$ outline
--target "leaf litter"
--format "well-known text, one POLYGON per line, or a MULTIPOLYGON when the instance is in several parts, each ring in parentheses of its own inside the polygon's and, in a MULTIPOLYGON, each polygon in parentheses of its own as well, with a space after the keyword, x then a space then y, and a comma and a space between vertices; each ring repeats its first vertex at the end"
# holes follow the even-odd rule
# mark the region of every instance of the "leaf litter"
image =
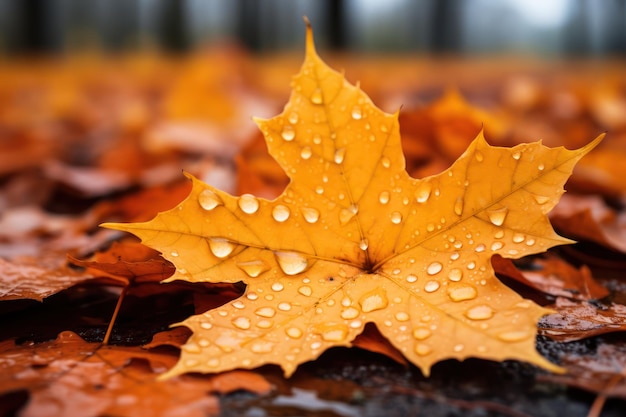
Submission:
MULTIPOLYGON (((243 57, 230 54, 215 59, 229 65, 202 68, 205 57, 190 64, 198 74, 177 84, 170 81, 191 72, 177 70, 191 62, 139 57, 122 62, 128 72, 121 77, 117 67, 104 76, 94 72, 110 67, 100 59, 16 69, 11 66, 0 66, 1 77, 9 82, 0 87, 4 100, 0 101, 1 142, 0 223, 0 252, 6 263, 39 267, 43 274, 26 276, 48 286, 48 277, 62 270, 77 278, 42 296, 40 303, 22 303, 11 289, 6 292, 13 300, 1 302, 4 340, 17 339, 16 349, 30 349, 32 335, 39 344, 63 329, 72 328, 95 343, 104 334, 94 329, 110 320, 110 309, 88 307, 95 294, 108 299, 116 294, 107 273, 97 269, 98 257, 78 262, 96 262, 90 273, 65 267, 65 254, 68 250, 76 260, 104 247, 120 234, 109 231, 96 232, 93 226, 102 221, 146 221, 157 212, 171 208, 188 193, 189 184, 179 181, 181 168, 225 190, 234 189, 229 162, 219 159, 227 124, 238 130, 235 148, 244 142, 240 121, 259 111, 250 110, 258 92, 282 95, 283 81, 291 64, 275 65, 282 58, 255 62, 258 73, 233 95, 231 88, 246 77, 227 85, 211 82, 210 77, 233 80, 243 57), (202 113, 202 104, 186 105, 187 97, 199 98, 197 83, 221 91, 206 95, 207 114, 202 113), (211 109, 215 100, 226 99, 227 123, 222 125, 211 109), (170 100, 166 114, 155 117, 155 96, 170 100), (198 149, 198 139, 210 131, 213 137, 198 149), (76 221, 56 214, 80 215, 76 221), (40 160, 51 160, 39 171, 40 160), (32 103, 45 104, 33 112, 32 103), (19 99, 30 93, 36 100, 19 99), (110 142, 103 147, 103 133, 110 142)), ((539 136, 552 146, 583 147, 594 133, 611 127, 609 139, 579 163, 567 188, 575 193, 602 195, 605 213, 595 210, 588 225, 602 231, 580 236, 581 228, 571 227, 574 214, 564 212, 557 229, 567 237, 596 240, 598 247, 585 243, 551 252, 573 264, 578 272, 564 267, 549 274, 539 258, 528 257, 515 264, 525 274, 535 274, 521 294, 528 296, 536 288, 543 292, 540 305, 571 312, 567 318, 583 318, 604 313, 604 321, 615 319, 611 310, 625 303, 619 255, 602 248, 618 248, 620 236, 611 231, 610 223, 619 224, 624 186, 620 160, 624 124, 612 109, 619 108, 621 71, 585 78, 587 73, 563 68, 523 80, 515 74, 502 84, 502 99, 489 96, 495 91, 484 83, 485 70, 503 81, 498 64, 482 68, 479 79, 466 70, 459 78, 446 62, 437 62, 437 72, 421 72, 420 84, 414 83, 415 63, 390 61, 378 57, 376 61, 346 60, 343 65, 380 104, 405 103, 399 118, 407 169, 415 178, 438 173, 455 161, 483 126, 491 143, 510 146, 539 136), (488 113, 467 104, 454 89, 424 109, 412 110, 425 97, 431 101, 436 84, 444 85, 456 78, 471 103, 493 103, 501 99, 502 108, 488 113), (617 246, 595 238, 602 235, 617 236, 617 246), (606 291, 593 286, 597 280, 610 294, 599 300, 606 291), (572 303, 580 303, 581 309, 567 310, 572 303), (602 84, 612 77, 614 85, 602 84), (398 77, 386 77, 392 70, 398 77)), ((548 415, 555 407, 569 415, 586 415, 585 397, 551 391, 546 398, 534 375, 552 381, 552 390, 571 385, 599 394, 588 415, 597 416, 604 405, 607 415, 618 415, 616 403, 606 398, 620 396, 621 367, 593 365, 612 357, 618 362, 624 353, 618 348, 620 333, 591 337, 593 328, 580 327, 576 342, 558 343, 540 336, 537 345, 541 354, 567 368, 568 375, 545 374, 508 360, 498 365, 469 359, 462 363, 446 361, 434 365, 430 379, 424 379, 419 372, 397 365, 379 366, 385 359, 353 349, 332 348, 313 361, 300 366, 290 380, 284 380, 269 366, 254 371, 271 379, 274 387, 290 385, 318 393, 318 399, 350 403, 365 414, 383 410, 386 415, 406 415, 405 404, 417 402, 430 416, 447 409, 453 415, 484 415, 484 410, 500 415, 548 415), (533 408, 501 402, 513 392, 532 396, 533 408), (479 378, 500 373, 497 382, 479 378), (346 396, 329 395, 330 386, 346 396), (595 370, 586 377, 584 369, 595 370)), ((156 284, 165 274, 145 275, 140 267, 138 277, 124 272, 120 277, 134 282, 111 340, 134 343, 163 329, 157 322, 169 313, 168 324, 194 311, 197 315, 241 296, 241 284, 156 284)), ((237 155, 240 192, 275 199, 287 183, 287 176, 265 152, 261 134, 258 153, 237 155)), ((392 356, 397 361, 407 360, 370 324, 351 344, 392 356)), ((190 333, 182 327, 160 333, 151 346, 174 359, 190 333)), ((2 383, 2 410, 24 410, 30 387, 12 392, 2 383)), ((129 376, 156 372, 142 359, 130 359, 129 376)), ((245 400, 239 406, 254 404, 254 398, 237 393, 222 397, 223 413, 228 413, 229 398, 245 400)), ((291 393, 283 388, 274 389, 274 395, 259 396, 261 411, 274 409, 263 400, 291 393)), ((101 263, 104 269, 129 266, 112 258, 101 263)), ((67 395, 81 397, 81 387, 73 387, 67 395)), ((331 155, 346 164, 350 153, 331 155)), ((207 396, 206 407, 217 403, 207 396)), ((32 367, 36 370, 40 363, 35 357, 32 367)), ((572 324, 564 330, 576 331, 572 324)))

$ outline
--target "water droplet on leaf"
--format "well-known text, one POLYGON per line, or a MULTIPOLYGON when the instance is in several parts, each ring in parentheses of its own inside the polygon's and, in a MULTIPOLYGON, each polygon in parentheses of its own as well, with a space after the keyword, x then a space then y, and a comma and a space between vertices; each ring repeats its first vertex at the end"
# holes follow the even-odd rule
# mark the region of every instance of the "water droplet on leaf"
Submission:
POLYGON ((249 276, 252 278, 256 278, 262 273, 270 269, 263 261, 259 260, 251 260, 253 261, 240 262, 236 265, 245 272, 249 276))
POLYGON ((275 256, 280 267, 283 272, 288 275, 295 275, 300 273, 304 271, 308 266, 308 262, 306 257, 297 253, 293 252, 275 252, 275 256))
POLYGON ((340 148, 335 151, 334 157, 334 161, 336 164, 340 164, 344 161, 346 150, 345 148, 340 148))
POLYGON ((458 302, 462 301, 469 300, 476 298, 477 294, 476 289, 472 286, 467 285, 465 286, 458 286, 452 287, 448 289, 448 295, 452 301, 458 302))
POLYGON ((513 242, 516 243, 522 243, 526 238, 524 234, 519 233, 515 233, 512 238, 513 242))
POLYGON ((438 273, 442 270, 443 266, 440 262, 433 262, 427 266, 427 273, 430 275, 434 275, 438 273))
POLYGON ((457 268, 454 268, 449 271, 448 278, 452 281, 458 282, 459 281, 462 279, 463 274, 462 270, 457 268))
POLYGON ((362 111, 360 107, 358 106, 354 106, 351 114, 353 119, 356 120, 360 120, 362 117, 362 111))
POLYGON ((493 312, 492 308, 486 305, 479 305, 471 308, 465 313, 466 317, 473 320, 484 320, 489 319, 493 316, 494 312, 493 312))
POLYGON ((273 327, 274 323, 272 320, 267 320, 263 319, 265 320, 259 320, 256 324, 257 327, 264 329, 268 329, 272 327, 273 327))
POLYGON ((301 337, 303 333, 301 329, 295 327, 291 327, 286 330, 286 334, 291 338, 297 339, 301 337))
POLYGON ((273 218, 278 222, 282 222, 286 221, 289 217, 290 215, 290 211, 288 207, 280 204, 274 207, 272 213, 273 218))
POLYGON ((200 193, 198 197, 198 201, 200 205, 203 209, 208 211, 212 210, 219 205, 223 205, 223 202, 219 196, 214 192, 210 190, 206 189, 200 193))
POLYGON ((312 288, 309 286, 305 286, 307 285, 299 287, 298 292, 303 295, 309 297, 307 296, 311 296, 312 292, 312 288))
POLYGON ((307 222, 312 224, 317 222, 319 218, 319 211, 313 208, 306 207, 302 207, 301 211, 304 217, 307 222))
POLYGON ((273 308, 269 307, 260 307, 262 308, 258 308, 255 312, 255 314, 262 317, 269 318, 273 317, 277 313, 276 312, 273 308))
POLYGON ((463 199, 460 197, 458 197, 455 202, 454 209, 454 211, 456 215, 461 216, 463 212, 463 208, 464 204, 463 203, 463 199))
POLYGON ((366 313, 377 310, 381 309, 386 308, 388 304, 388 300, 386 292, 384 289, 380 288, 372 291, 363 295, 359 301, 360 306, 362 311, 366 313))
POLYGON ((492 251, 496 251, 502 248, 505 245, 501 242, 497 241, 492 243, 491 248, 492 251))
POLYGON ((491 223, 496 226, 502 226, 508 213, 508 208, 504 207, 501 208, 487 211, 487 214, 491 223))
POLYGON ((345 325, 336 324, 334 325, 328 325, 320 326, 319 331, 323 340, 329 342, 341 342, 345 340, 348 334, 348 329, 345 325))
POLYGON ((430 330, 425 328, 418 328, 413 331, 413 337, 418 340, 423 340, 431 336, 431 334, 432 334, 430 330))
POLYGON ((424 291, 430 293, 434 292, 438 290, 440 286, 439 282, 434 280, 433 280, 426 282, 426 283, 424 287, 424 291))
POLYGON ((224 258, 231 254, 236 246, 234 243, 222 238, 207 238, 210 250, 216 257, 220 258, 224 258))
POLYGON ((232 322, 234 326, 240 329, 245 330, 249 329, 251 326, 251 322, 249 318, 245 317, 236 317, 232 322))
POLYGON ((257 198, 250 194, 243 194, 238 201, 238 206, 244 213, 249 214, 253 214, 257 211, 259 207, 259 203, 257 198))
POLYGON ((306 146, 304 147, 303 147, 300 154, 301 158, 305 159, 306 160, 310 159, 310 158, 312 155, 312 151, 310 147, 306 146))
POLYGON ((323 97, 322 92, 320 88, 316 88, 313 92, 310 98, 312 103, 314 104, 318 104, 318 105, 323 103, 323 97))
POLYGON ((432 348, 428 345, 423 343, 417 343, 415 347, 415 351, 417 355, 421 356, 425 356, 431 353, 432 352, 432 348))
POLYGON ((400 224, 402 221, 402 214, 396 211, 395 211, 391 213, 390 218, 392 223, 395 224, 400 224))
POLYGON ((396 320, 401 321, 401 322, 408 321, 410 317, 407 312, 397 312, 395 315, 396 320))
POLYGON ((353 307, 349 307, 341 312, 341 317, 344 319, 353 319, 359 316, 360 313, 359 310, 353 307))
POLYGON ((287 125, 286 127, 285 125, 281 134, 282 138, 286 141, 292 141, 295 137, 295 131, 293 127, 287 125))
POLYGON ((419 186, 415 194, 416 201, 419 203, 423 203, 427 202, 430 196, 432 189, 432 184, 429 182, 422 182, 419 186))

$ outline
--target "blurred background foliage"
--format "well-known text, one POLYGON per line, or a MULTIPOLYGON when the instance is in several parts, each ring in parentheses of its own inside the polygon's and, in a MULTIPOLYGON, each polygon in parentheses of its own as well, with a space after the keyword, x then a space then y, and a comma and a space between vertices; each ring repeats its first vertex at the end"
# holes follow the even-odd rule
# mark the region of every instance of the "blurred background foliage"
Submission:
POLYGON ((306 14, 314 24, 319 44, 326 48, 352 51, 442 53, 469 55, 492 53, 518 53, 554 56, 626 56, 626 0, 386 0, 229 0, 0 0, 0 54, 7 55, 35 53, 73 52, 82 50, 129 51, 140 49, 156 49, 171 52, 187 52, 209 44, 226 41, 241 45, 251 51, 262 52, 300 48, 304 35, 301 17, 306 14))

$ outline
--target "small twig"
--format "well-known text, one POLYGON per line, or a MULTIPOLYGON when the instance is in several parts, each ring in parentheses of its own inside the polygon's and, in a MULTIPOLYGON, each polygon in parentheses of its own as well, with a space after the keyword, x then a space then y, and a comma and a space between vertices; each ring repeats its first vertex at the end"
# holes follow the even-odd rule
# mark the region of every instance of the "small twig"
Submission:
POLYGON ((602 391, 603 392, 598 393, 586 417, 600 417, 603 408, 605 404, 608 397, 608 393, 624 378, 624 374, 614 374, 608 382, 602 391))
POLYGON ((106 333, 102 342, 103 345, 107 345, 109 342, 115 322, 118 316, 123 301, 128 290, 130 286, 129 283, 123 287, 119 297, 112 316, 107 329, 106 333))

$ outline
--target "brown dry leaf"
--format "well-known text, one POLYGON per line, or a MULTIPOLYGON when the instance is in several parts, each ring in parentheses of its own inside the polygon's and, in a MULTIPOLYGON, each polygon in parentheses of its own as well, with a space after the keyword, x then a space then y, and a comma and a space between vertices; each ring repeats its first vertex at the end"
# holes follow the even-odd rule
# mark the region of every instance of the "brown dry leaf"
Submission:
POLYGON ((626 306, 612 302, 610 306, 598 306, 586 301, 574 301, 559 296, 554 305, 550 306, 556 313, 544 317, 539 324, 539 333, 561 342, 572 341, 607 333, 626 331, 626 306))
POLYGON ((605 297, 609 294, 608 290, 594 279, 590 269, 584 265, 578 269, 553 254, 549 254, 544 258, 533 259, 530 264, 525 264, 522 270, 517 269, 511 260, 496 256, 492 257, 492 263, 496 272, 513 279, 547 294, 581 300, 597 300, 605 297))
POLYGON ((180 361, 165 377, 191 372, 220 372, 236 368, 253 368, 270 363, 279 364, 289 376, 299 364, 316 358, 331 346, 350 346, 367 322, 375 323, 381 334, 427 375, 433 363, 450 358, 480 357, 493 360, 520 359, 556 372, 562 371, 535 351, 536 321, 550 312, 508 289, 495 278, 489 258, 495 254, 517 258, 570 242, 554 233, 546 215, 563 192, 562 187, 577 161, 599 143, 601 137, 580 150, 549 149, 538 143, 522 144, 510 149, 489 146, 481 134, 448 170, 418 181, 406 174, 399 133, 398 116, 381 112, 358 87, 352 85, 317 57, 309 27, 306 58, 300 73, 294 78, 292 95, 281 116, 258 121, 271 153, 290 177, 291 183, 277 199, 270 201, 245 194, 237 198, 194 179, 191 194, 177 207, 145 223, 104 225, 134 233, 178 267, 171 280, 247 283, 243 297, 182 322, 194 332, 183 349, 180 361))
POLYGON ((175 269, 173 265, 161 257, 158 252, 145 246, 135 242, 114 242, 108 250, 95 254, 91 260, 80 260, 68 255, 68 257, 73 264, 87 268, 87 272, 93 275, 107 276, 115 278, 123 278, 135 281, 154 281, 159 282, 167 278, 173 274, 175 269))
POLYGON ((25 259, 15 262, 11 262, 0 258, 0 301, 14 300, 19 299, 30 299, 41 301, 45 298, 59 292, 85 281, 89 280, 93 277, 86 274, 82 274, 65 267, 49 268, 40 265, 37 259, 33 259, 28 263, 25 259))
POLYGON ((18 390, 29 390, 31 399, 20 413, 21 417, 70 415, 74 417, 101 415, 134 416, 194 416, 219 415, 219 401, 210 392, 225 393, 242 389, 262 394, 268 392, 272 388, 262 376, 244 372, 228 373, 210 378, 184 376, 163 382, 157 381, 155 373, 171 367, 175 360, 175 355, 136 348, 110 346, 88 343, 72 332, 62 332, 55 341, 15 346, 10 340, 0 343, 0 384, 3 393, 18 390))
POLYGON ((443 96, 425 108, 412 110, 400 113, 400 122, 402 137, 402 147, 408 162, 407 171, 414 176, 425 176, 438 173, 445 169, 461 155, 470 144, 472 140, 481 130, 485 129, 485 135, 491 139, 501 140, 506 130, 504 123, 493 115, 468 103, 456 89, 448 89, 443 96))
POLYGON ((167 185, 151 187, 129 195, 114 201, 105 200, 98 204, 93 209, 93 214, 96 218, 101 219, 114 217, 126 221, 146 221, 155 216, 159 211, 163 211, 169 209, 174 206, 189 193, 190 189, 189 183, 185 181, 167 185))
POLYGON ((373 352, 379 353, 387 356, 397 362, 403 365, 408 365, 407 361, 400 351, 395 348, 385 337, 381 335, 377 328, 369 324, 364 327, 363 332, 355 337, 355 338, 352 342, 352 346, 361 348, 373 352))
POLYGON ((236 157, 237 171, 237 193, 240 195, 248 193, 264 198, 271 199, 275 198, 280 195, 290 180, 275 159, 271 158, 267 151, 267 146, 264 137, 259 131, 236 157))
POLYGON ((562 363, 568 372, 562 375, 549 375, 541 376, 541 379, 578 388, 610 397, 626 398, 626 345, 622 342, 614 345, 604 343, 600 345, 594 355, 587 356, 576 353, 567 353, 561 357, 562 363))
POLYGON ((626 212, 618 213, 612 209, 598 196, 588 196, 566 195, 550 214, 551 221, 555 227, 564 234, 573 238, 589 240, 616 251, 626 253, 626 212))
POLYGON ((175 327, 162 332, 160 332, 155 334, 152 339, 151 342, 143 346, 144 348, 148 349, 160 346, 166 345, 175 347, 180 348, 188 339, 191 334, 191 332, 188 328, 184 327, 175 327))

